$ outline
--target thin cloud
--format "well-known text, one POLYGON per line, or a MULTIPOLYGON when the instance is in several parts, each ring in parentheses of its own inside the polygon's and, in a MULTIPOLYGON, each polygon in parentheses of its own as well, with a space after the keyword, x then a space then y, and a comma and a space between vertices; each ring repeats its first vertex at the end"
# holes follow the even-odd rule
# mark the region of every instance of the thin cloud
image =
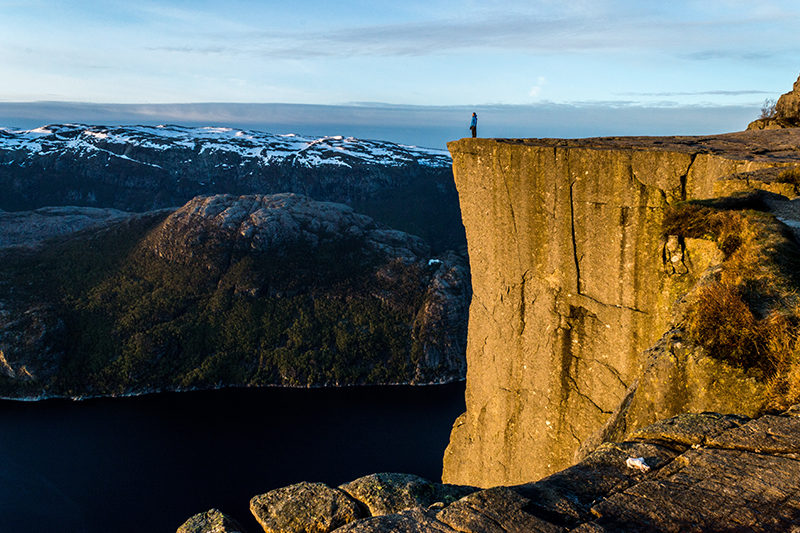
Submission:
POLYGON ((555 50, 591 48, 601 46, 601 40, 589 30, 589 21, 563 19, 559 20, 541 20, 533 19, 508 21, 504 20, 469 22, 442 21, 394 25, 380 25, 319 32, 266 32, 249 35, 237 48, 239 53, 250 53, 264 56, 297 59, 342 56, 423 56, 482 49, 524 49, 555 50), (559 35, 560 46, 553 41, 559 35))
POLYGON ((131 124, 153 125, 171 123, 189 126, 221 126, 279 133, 295 133, 309 135, 343 135, 366 139, 379 139, 421 146, 444 148, 447 142, 465 136, 470 114, 476 110, 481 118, 483 135, 487 137, 588 137, 612 135, 648 135, 707 134, 741 130, 758 115, 758 106, 650 105, 614 101, 610 102, 575 102, 567 104, 548 102, 525 105, 422 106, 365 103, 333 106, 296 104, 239 104, 217 103, 193 104, 93 104, 66 102, 0 103, 0 127, 18 127, 29 129, 53 123, 81 123, 106 125, 131 124))
POLYGON ((723 50, 705 50, 683 54, 679 54, 679 57, 697 61, 741 60, 753 62, 765 61, 779 57, 784 57, 788 55, 796 54, 796 51, 788 51, 784 50, 778 51, 767 50, 763 51, 739 50, 723 50))
POLYGON ((713 91, 681 92, 627 92, 615 93, 622 96, 637 96, 660 97, 691 96, 713 95, 718 96, 734 96, 762 94, 773 94, 773 91, 755 90, 740 90, 734 91, 717 90, 713 91))
POLYGON ((159 46, 157 47, 145 47, 145 51, 150 51, 182 53, 187 53, 205 55, 234 54, 240 53, 241 51, 235 48, 219 46, 205 46, 201 47, 183 46, 159 46))
MULTIPOLYGON (((603 9, 602 5, 597 10, 566 10, 544 13, 504 11, 471 13, 457 19, 441 19, 407 23, 363 25, 354 27, 305 29, 293 31, 282 29, 246 32, 227 32, 196 37, 204 44, 181 46, 157 46, 150 50, 205 54, 214 53, 240 54, 291 59, 367 56, 423 56, 447 54, 456 52, 495 51, 499 50, 528 53, 555 53, 626 49, 652 49, 667 50, 685 58, 704 61, 728 56, 756 60, 774 55, 770 50, 753 49, 754 44, 765 46, 762 33, 758 31, 762 24, 775 22, 775 13, 760 14, 754 10, 751 17, 726 18, 722 15, 709 19, 681 19, 646 9, 603 9), (728 49, 730 28, 737 28, 741 42, 735 50, 728 49), (208 39, 224 42, 225 46, 208 46, 208 39), (680 52, 693 49, 702 51, 680 52)), ((799 18, 797 13, 781 13, 782 24, 791 26, 799 18)))

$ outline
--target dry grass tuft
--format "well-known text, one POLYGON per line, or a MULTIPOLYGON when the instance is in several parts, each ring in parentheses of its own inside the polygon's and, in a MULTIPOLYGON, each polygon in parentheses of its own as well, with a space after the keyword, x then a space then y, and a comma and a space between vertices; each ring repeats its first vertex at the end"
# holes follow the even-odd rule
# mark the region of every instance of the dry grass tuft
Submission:
POLYGON ((743 231, 743 217, 736 211, 725 211, 697 204, 683 204, 681 207, 668 209, 664 223, 664 235, 678 235, 685 238, 698 238, 714 240, 726 257, 732 254, 741 244, 741 235, 743 231))
POLYGON ((762 371, 765 378, 774 379, 786 364, 786 356, 791 353, 797 343, 798 325, 797 316, 772 312, 762 319, 756 318, 740 287, 718 282, 714 282, 700 288, 697 294, 693 310, 688 317, 685 325, 688 338, 706 349, 710 355, 737 367, 746 368, 757 368, 762 371))
POLYGON ((684 324, 688 340, 705 348, 709 355, 741 368, 758 369, 772 387, 772 407, 783 408, 800 400, 800 286, 800 251, 787 229, 770 215, 758 211, 729 208, 733 204, 752 204, 757 195, 746 195, 733 202, 686 203, 670 210, 665 218, 664 230, 666 234, 714 240, 726 256, 722 268, 713 279, 696 290, 684 324))
POLYGON ((779 173, 776 181, 779 183, 788 183, 792 184, 796 186, 800 186, 800 167, 794 167, 783 171, 779 173))

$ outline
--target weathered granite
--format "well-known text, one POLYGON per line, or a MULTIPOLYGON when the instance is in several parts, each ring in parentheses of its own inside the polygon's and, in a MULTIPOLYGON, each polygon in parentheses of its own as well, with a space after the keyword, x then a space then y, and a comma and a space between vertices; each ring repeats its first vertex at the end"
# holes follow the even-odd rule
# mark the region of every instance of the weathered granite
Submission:
POLYGON ((328 486, 323 483, 314 483, 302 482, 291 486, 277 489, 264 494, 253 497, 250 502, 250 510, 266 533, 328 533, 346 524, 364 516, 361 506, 343 491, 328 486))
POLYGON ((448 506, 437 514, 437 519, 457 531, 465 533, 558 533, 565 531, 563 527, 557 526, 532 514, 526 510, 531 504, 531 500, 523 496, 509 487, 496 487, 481 491, 466 497, 448 506))
POLYGON ((421 508, 415 508, 395 514, 369 518, 350 524, 336 531, 342 533, 351 533, 355 532, 362 533, 453 533, 452 529, 435 518, 435 513, 421 508))
POLYGON ((432 482, 422 477, 410 474, 394 473, 377 473, 354 480, 338 487, 366 506, 372 517, 396 513, 417 507, 428 507, 435 504, 448 504, 478 490, 474 487, 447 485, 432 482))
POLYGON ((343 241, 350 239, 363 239, 366 245, 378 253, 389 256, 410 259, 430 255, 430 248, 421 238, 375 223, 370 217, 357 213, 349 206, 338 203, 317 201, 302 195, 285 193, 283 194, 237 196, 225 194, 207 197, 196 197, 172 214, 158 229, 152 238, 150 246, 158 256, 175 261, 187 261, 203 251, 205 243, 211 243, 216 251, 227 255, 236 249, 281 255, 288 247, 301 243, 309 249, 317 248, 322 242, 343 241))
MULTIPOLYGON (((783 129, 698 137, 624 137, 568 140, 548 139, 464 139, 449 144, 468 239, 473 288, 468 335, 466 413, 456 421, 444 462, 444 482, 487 486, 530 481, 571 465, 574 452, 608 420, 627 396, 648 358, 643 353, 672 328, 673 303, 714 264, 713 250, 689 247, 678 249, 660 236, 665 209, 678 201, 713 197, 718 178, 800 163, 800 130, 783 129)), ((693 410, 719 409, 707 394, 690 402, 693 410)), ((698 380, 713 381, 716 370, 698 367, 698 380)), ((662 410, 658 416, 671 416, 682 410, 662 410)))

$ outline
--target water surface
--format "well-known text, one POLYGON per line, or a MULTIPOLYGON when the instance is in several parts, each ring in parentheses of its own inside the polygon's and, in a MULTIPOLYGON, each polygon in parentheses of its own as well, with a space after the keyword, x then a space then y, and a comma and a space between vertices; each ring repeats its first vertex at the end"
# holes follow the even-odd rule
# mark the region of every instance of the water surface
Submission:
POLYGON ((443 453, 455 418, 464 410, 464 383, 439 386, 368 387, 335 389, 233 389, 82 401, 50 400, 39 402, 0 401, 0 531, 4 533, 109 533, 174 532, 188 517, 215 507, 239 520, 252 533, 262 531, 248 511, 251 496, 301 481, 322 481, 334 486, 373 472, 409 472, 440 482, 443 453))

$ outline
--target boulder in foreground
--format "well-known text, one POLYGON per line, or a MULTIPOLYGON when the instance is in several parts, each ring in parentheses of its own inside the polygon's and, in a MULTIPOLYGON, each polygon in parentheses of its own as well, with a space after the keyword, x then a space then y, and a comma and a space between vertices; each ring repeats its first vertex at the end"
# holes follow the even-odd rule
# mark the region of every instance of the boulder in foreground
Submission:
POLYGON ((329 487, 323 483, 314 483, 302 482, 291 486, 277 489, 253 498, 250 503, 250 509, 266 533, 328 533, 365 515, 360 505, 341 490, 329 487))

